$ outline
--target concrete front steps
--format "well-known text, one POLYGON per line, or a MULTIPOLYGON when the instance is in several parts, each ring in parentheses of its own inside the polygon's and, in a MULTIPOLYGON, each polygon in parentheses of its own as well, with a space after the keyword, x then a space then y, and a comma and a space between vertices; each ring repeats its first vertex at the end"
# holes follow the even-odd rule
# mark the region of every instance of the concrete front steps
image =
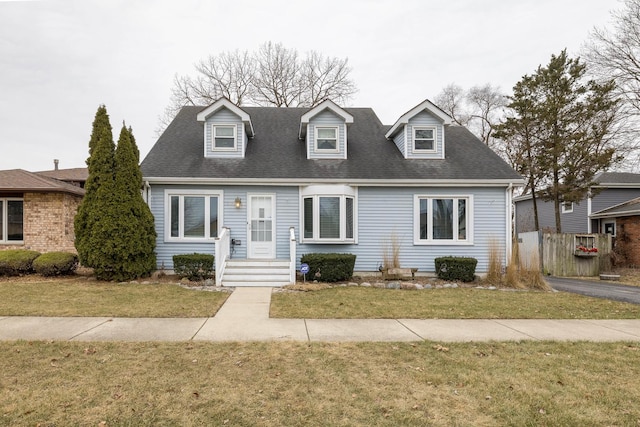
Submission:
POLYGON ((254 286, 263 287, 280 287, 291 283, 289 267, 290 263, 288 260, 272 260, 232 259, 227 262, 221 282, 221 286, 236 287, 254 286))

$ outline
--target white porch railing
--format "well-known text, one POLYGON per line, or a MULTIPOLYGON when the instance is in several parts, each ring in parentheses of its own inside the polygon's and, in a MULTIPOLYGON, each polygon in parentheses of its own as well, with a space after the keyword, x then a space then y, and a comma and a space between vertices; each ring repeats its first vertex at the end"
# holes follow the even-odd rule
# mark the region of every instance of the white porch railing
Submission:
POLYGON ((226 227, 222 227, 222 231, 219 237, 215 238, 215 277, 217 286, 221 286, 221 281, 223 276, 226 263, 229 258, 230 254, 230 229, 226 227))
POLYGON ((297 257, 296 252, 296 247, 297 245, 294 227, 290 227, 290 282, 295 284, 296 278, 296 261, 297 257))

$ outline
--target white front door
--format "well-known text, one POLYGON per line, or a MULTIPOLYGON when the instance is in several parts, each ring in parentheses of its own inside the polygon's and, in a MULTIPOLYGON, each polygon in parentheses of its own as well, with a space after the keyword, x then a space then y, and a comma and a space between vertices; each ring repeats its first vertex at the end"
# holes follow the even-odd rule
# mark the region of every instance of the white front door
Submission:
POLYGON ((248 208, 248 258, 275 259, 276 255, 275 240, 275 222, 274 218, 275 206, 275 195, 256 194, 248 196, 249 203, 248 208))

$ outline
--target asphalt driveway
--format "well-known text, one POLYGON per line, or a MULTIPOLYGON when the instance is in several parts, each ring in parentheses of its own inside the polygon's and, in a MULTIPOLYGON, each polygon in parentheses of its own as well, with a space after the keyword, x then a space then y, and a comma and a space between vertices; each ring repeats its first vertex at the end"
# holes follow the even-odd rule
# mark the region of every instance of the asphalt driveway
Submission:
POLYGON ((588 296, 638 304, 640 304, 640 287, 631 286, 619 284, 615 282, 595 280, 582 280, 570 278, 558 277, 544 277, 549 285, 555 290, 580 294, 588 296))

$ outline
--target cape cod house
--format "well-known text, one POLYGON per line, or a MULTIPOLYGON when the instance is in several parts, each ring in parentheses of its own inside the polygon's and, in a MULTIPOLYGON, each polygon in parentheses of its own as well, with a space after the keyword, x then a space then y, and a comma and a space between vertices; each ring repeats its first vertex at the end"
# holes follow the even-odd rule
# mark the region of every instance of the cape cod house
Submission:
POLYGON ((486 272, 490 245, 498 245, 506 260, 512 240, 511 223, 512 188, 522 183, 521 177, 467 129, 452 124, 449 116, 427 100, 408 111, 391 126, 383 125, 371 108, 342 108, 328 99, 313 108, 239 107, 223 98, 206 107, 185 106, 161 136, 142 163, 146 198, 156 219, 158 268, 172 271, 172 255, 195 252, 216 254, 216 279, 224 285, 281 285, 294 281, 304 253, 335 252, 356 254, 356 272, 377 272, 390 245, 397 245, 401 267, 419 269, 419 273, 434 273, 434 258, 442 256, 468 256, 478 259, 477 273, 486 272))

